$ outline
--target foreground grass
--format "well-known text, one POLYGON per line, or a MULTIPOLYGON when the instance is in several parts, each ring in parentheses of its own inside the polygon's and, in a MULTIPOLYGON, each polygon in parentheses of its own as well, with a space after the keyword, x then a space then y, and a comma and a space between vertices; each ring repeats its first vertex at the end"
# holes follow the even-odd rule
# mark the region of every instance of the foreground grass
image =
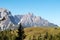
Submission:
POLYGON ((44 27, 31 27, 29 28, 25 28, 24 30, 26 35, 33 35, 37 34, 37 35, 41 33, 41 34, 45 34, 47 32, 50 34, 56 34, 60 33, 60 28, 56 28, 48 27, 42 28, 44 27))
MULTIPOLYGON (((34 35, 37 40, 40 35, 41 35, 42 39, 43 39, 47 32, 47 35, 50 36, 51 35, 55 37, 55 35, 59 35, 60 37, 60 28, 58 27, 59 28, 49 27, 33 27, 29 28, 25 28, 24 30, 26 35, 26 40, 28 40, 30 39, 28 38, 33 39, 33 37, 34 35)), ((56 37, 56 40, 58 40, 58 37, 56 37)), ((48 37, 48 38, 49 38, 49 37, 48 37)))
MULTIPOLYGON (((28 28, 24 28, 25 39, 23 40, 60 40, 60 28, 58 26, 57 28, 51 27, 30 27, 28 28)), ((15 40, 17 36, 18 38, 19 34, 18 36, 18 30, 6 30, 4 31, 0 31, 0 40, 3 40, 3 38, 8 38, 5 40, 15 40)))

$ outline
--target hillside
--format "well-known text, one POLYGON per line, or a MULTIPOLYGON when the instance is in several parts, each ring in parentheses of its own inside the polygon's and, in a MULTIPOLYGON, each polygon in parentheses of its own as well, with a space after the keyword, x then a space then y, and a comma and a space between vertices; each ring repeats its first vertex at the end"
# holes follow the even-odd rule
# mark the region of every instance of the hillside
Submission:
POLYGON ((56 26, 57 27, 58 25, 54 24, 53 22, 51 23, 51 22, 49 22, 49 20, 47 20, 41 17, 41 16, 37 16, 31 13, 28 13, 29 14, 21 15, 19 16, 19 15, 16 15, 14 17, 16 19, 16 21, 21 20, 18 22, 18 24, 21 23, 23 27, 32 27, 33 26, 34 27, 34 26, 54 26, 55 27, 56 26), (19 19, 17 20, 17 19, 19 19))
POLYGON ((17 15, 13 16, 10 11, 4 8, 0 8, 0 30, 12 29, 12 30, 19 27, 16 27, 21 23, 23 27, 33 27, 38 26, 36 27, 40 26, 38 27, 43 26, 52 26, 57 27, 59 25, 57 25, 52 22, 52 23, 47 20, 46 20, 43 18, 39 16, 35 16, 35 15, 30 13, 23 15, 17 15))
MULTIPOLYGON (((49 39, 52 34, 52 38, 56 39, 54 40, 58 40, 60 37, 60 28, 56 28, 52 27, 54 28, 48 27, 44 27, 46 28, 40 27, 33 27, 29 28, 25 28, 24 30, 26 35, 27 35, 25 40, 29 40, 29 38, 32 40, 34 35, 37 40, 40 35, 42 40, 43 38, 44 40, 44 36, 47 35, 48 36, 47 40, 49 40, 49 39), (59 34, 59 37, 57 37, 55 36, 58 36, 59 34), (56 37, 57 38, 55 38, 53 37, 56 37)), ((51 38, 51 40, 52 40, 52 39, 51 38)))
MULTIPOLYGON (((25 35, 24 40, 60 40, 60 28, 58 26, 57 28, 51 27, 44 27, 46 28, 42 27, 32 27, 28 28, 24 28, 24 37, 25 35)), ((16 30, 10 30, 0 31, 0 40, 4 40, 5 37, 6 39, 7 40, 16 40, 17 37, 19 37, 18 32, 18 30, 14 29, 16 30)), ((21 37, 21 36, 20 35, 20 37, 21 37)))

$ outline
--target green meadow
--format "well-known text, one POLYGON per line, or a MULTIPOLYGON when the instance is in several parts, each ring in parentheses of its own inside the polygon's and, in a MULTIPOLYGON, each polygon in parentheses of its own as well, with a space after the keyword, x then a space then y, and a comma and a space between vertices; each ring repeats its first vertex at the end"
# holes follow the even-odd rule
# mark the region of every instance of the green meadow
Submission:
MULTIPOLYGON (((60 28, 58 27, 31 27, 27 28, 24 28, 24 36, 25 36, 23 40, 60 40, 60 28)), ((7 40, 15 40, 17 36, 18 37, 19 37, 18 30, 6 30, 4 31, 0 31, 0 40, 4 40, 4 38, 7 40)))

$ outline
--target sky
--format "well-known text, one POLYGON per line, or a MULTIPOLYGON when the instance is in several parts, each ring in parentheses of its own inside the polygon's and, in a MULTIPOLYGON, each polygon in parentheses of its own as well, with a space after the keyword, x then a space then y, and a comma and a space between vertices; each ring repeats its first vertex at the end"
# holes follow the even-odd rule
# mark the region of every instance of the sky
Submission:
POLYGON ((40 16, 45 19, 52 23, 57 24, 59 27, 60 25, 60 0, 0 0, 0 8, 5 8, 10 11, 11 11, 12 15, 23 15, 28 14, 28 12, 32 13, 37 16, 40 16))

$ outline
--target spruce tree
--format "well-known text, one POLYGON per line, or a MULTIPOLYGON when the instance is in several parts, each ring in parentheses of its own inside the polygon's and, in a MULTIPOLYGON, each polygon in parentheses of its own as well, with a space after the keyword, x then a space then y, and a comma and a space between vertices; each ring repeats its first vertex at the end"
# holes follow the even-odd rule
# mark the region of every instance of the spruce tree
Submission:
POLYGON ((18 30, 18 38, 17 36, 16 40, 23 40, 25 37, 24 33, 24 29, 21 24, 20 22, 18 30))

